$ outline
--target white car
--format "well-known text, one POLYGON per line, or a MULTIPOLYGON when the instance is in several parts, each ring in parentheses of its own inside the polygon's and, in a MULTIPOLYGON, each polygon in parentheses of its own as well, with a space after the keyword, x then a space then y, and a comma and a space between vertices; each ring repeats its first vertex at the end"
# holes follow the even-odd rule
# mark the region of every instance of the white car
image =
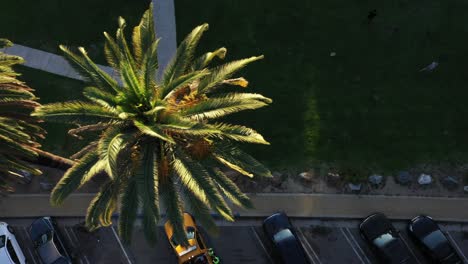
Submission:
POLYGON ((0 263, 5 264, 26 264, 26 259, 18 243, 14 234, 14 230, 5 222, 0 222, 0 263))

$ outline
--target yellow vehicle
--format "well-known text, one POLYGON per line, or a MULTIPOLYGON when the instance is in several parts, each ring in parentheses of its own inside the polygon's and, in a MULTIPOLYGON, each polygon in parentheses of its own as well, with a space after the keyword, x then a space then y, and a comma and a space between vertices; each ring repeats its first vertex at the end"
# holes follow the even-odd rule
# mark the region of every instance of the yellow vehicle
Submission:
POLYGON ((173 228, 170 222, 168 220, 165 224, 165 231, 168 238, 172 247, 177 255, 179 264, 214 264, 213 260, 209 253, 209 249, 207 247, 196 226, 195 221, 191 215, 187 213, 184 213, 184 226, 187 235, 189 246, 187 247, 182 246, 174 239, 173 234, 173 228))

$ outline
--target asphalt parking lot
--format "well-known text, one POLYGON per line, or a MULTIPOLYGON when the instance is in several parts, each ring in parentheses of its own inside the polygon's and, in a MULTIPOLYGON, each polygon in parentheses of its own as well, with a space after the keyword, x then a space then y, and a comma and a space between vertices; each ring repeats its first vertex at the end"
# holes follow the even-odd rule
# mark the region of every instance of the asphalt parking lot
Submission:
MULTIPOLYGON (((159 230, 158 243, 154 246, 150 246, 145 241, 143 231, 137 225, 131 246, 126 247, 122 244, 117 235, 115 227, 102 228, 93 233, 84 232, 78 225, 83 220, 75 218, 58 218, 59 231, 69 252, 73 257, 73 263, 80 264, 110 264, 157 263, 166 264, 178 263, 166 238, 162 226, 159 230)), ((291 221, 295 227, 300 240, 312 264, 326 264, 358 263, 369 264, 378 263, 374 256, 360 236, 357 229, 358 221, 294 219, 291 221)), ((216 253, 221 259, 223 264, 256 263, 277 263, 273 248, 265 236, 261 227, 261 219, 242 219, 235 224, 220 222, 220 234, 216 236, 205 236, 208 246, 213 247, 216 253)), ((26 230, 34 219, 0 219, 10 224, 14 228, 17 239, 29 263, 37 264, 41 263, 26 230)), ((441 227, 455 246, 459 250, 464 261, 468 264, 468 224, 441 223, 441 227)), ((407 223, 398 221, 393 224, 399 229, 404 240, 410 249, 417 263, 429 263, 409 239, 405 229, 407 223)))

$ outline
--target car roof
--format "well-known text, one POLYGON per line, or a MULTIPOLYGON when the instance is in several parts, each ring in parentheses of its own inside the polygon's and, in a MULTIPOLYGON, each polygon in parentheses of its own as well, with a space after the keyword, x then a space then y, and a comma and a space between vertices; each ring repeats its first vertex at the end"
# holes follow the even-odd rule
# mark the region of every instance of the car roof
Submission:
POLYGON ((394 228, 390 221, 384 214, 380 213, 376 213, 369 216, 365 219, 363 220, 359 226, 360 229, 363 234, 370 240, 372 240, 378 237, 389 230, 393 230, 394 228))
POLYGON ((281 213, 276 213, 267 218, 263 221, 263 226, 266 232, 271 236, 284 229, 292 229, 288 216, 284 213, 280 212, 281 213))
POLYGON ((44 262, 44 264, 51 264, 58 260, 62 256, 56 247, 52 240, 48 242, 39 247, 37 250, 41 258, 42 262, 44 262))
POLYGON ((48 219, 43 217, 36 220, 32 223, 29 230, 30 232, 31 239, 34 241, 41 237, 42 235, 54 230, 53 226, 52 225, 48 219))

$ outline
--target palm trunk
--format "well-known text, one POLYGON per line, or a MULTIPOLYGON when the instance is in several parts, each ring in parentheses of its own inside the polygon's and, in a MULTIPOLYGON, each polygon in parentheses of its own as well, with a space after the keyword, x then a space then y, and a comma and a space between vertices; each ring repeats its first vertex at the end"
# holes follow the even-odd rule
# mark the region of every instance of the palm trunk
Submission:
POLYGON ((34 147, 34 151, 38 154, 37 160, 33 160, 30 162, 44 166, 55 168, 63 170, 66 170, 73 166, 75 162, 69 159, 61 157, 45 151, 35 148, 34 147))

